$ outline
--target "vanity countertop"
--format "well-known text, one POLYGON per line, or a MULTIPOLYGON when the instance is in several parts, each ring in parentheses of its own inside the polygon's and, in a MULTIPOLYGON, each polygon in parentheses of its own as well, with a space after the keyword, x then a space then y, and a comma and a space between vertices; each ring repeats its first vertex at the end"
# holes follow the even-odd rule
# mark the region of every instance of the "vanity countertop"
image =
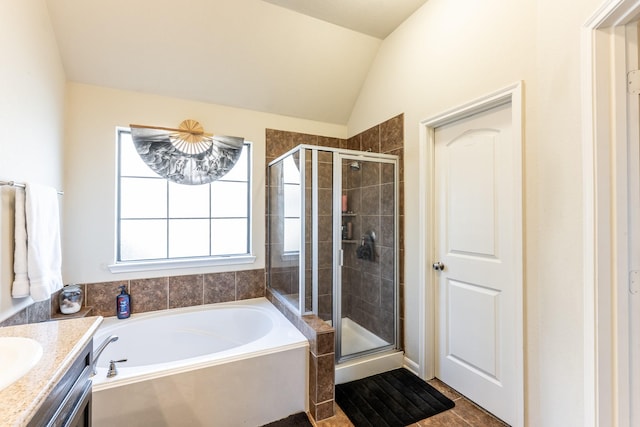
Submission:
POLYGON ((31 338, 39 342, 43 348, 43 356, 35 366, 21 378, 4 389, 0 391, 0 418, 3 426, 25 426, 35 414, 51 391, 71 365, 81 351, 91 339, 102 321, 102 316, 90 317, 4 327, 0 327, 0 337, 24 337, 31 338))

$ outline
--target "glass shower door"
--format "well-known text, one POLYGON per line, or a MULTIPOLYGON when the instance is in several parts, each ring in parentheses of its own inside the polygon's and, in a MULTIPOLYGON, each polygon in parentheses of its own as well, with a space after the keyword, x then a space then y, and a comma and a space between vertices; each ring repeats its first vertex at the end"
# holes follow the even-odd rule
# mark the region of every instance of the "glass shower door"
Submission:
POLYGON ((340 218, 336 237, 339 242, 337 253, 342 262, 339 272, 340 287, 336 310, 339 314, 336 323, 338 361, 348 359, 354 356, 396 347, 397 329, 397 195, 396 162, 391 160, 336 154, 340 167, 340 198, 334 209, 340 218))
POLYGON ((301 206, 302 194, 301 185, 303 180, 300 169, 300 152, 293 152, 272 165, 268 168, 268 200, 269 204, 267 218, 269 235, 268 240, 269 284, 272 289, 281 295, 293 306, 300 310, 300 280, 301 218, 301 206))
POLYGON ((300 146, 271 163, 268 168, 268 255, 268 286, 301 314, 315 313, 324 320, 331 321, 333 316, 333 282, 334 260, 332 255, 333 245, 333 214, 332 203, 334 190, 333 181, 333 152, 320 148, 300 146))
POLYGON ((332 202, 334 189, 333 184, 333 152, 320 147, 316 148, 306 147, 303 150, 305 161, 305 193, 304 254, 305 276, 304 280, 306 293, 305 308, 307 313, 314 313, 324 321, 331 321, 333 314, 333 281, 334 261, 332 256, 333 244, 333 215, 332 202))

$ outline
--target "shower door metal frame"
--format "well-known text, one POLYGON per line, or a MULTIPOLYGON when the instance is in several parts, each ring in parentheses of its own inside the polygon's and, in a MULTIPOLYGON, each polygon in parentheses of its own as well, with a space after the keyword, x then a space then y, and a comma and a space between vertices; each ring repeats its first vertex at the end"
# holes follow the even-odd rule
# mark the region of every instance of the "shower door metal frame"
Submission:
POLYGON ((335 358, 337 364, 345 362, 363 356, 399 349, 399 231, 399 209, 398 205, 399 197, 399 185, 398 156, 386 154, 351 150, 333 149, 333 190, 333 249, 334 253, 333 286, 333 317, 332 321, 335 332, 335 358), (394 293, 394 342, 387 345, 343 356, 342 349, 342 274, 344 255, 341 232, 342 212, 341 196, 343 191, 342 184, 342 159, 364 162, 386 163, 394 165, 394 177, 393 181, 394 189, 394 243, 393 247, 394 259, 393 265, 394 271, 393 279, 394 293))
MULTIPOLYGON (((312 277, 312 312, 318 314, 318 271, 319 267, 318 250, 319 246, 318 241, 319 238, 318 225, 319 212, 318 207, 318 167, 319 149, 310 149, 312 155, 311 159, 312 175, 311 195, 312 199, 311 220, 311 226, 312 240, 311 245, 313 257, 312 258, 312 267, 311 271, 312 277)), ((305 164, 305 176, 306 174, 306 162, 305 164)), ((306 195, 306 189, 303 190, 306 195)), ((306 313, 306 304, 305 307, 305 315, 306 313)))
MULTIPOLYGON (((318 209, 318 151, 320 151, 320 147, 301 145, 296 148, 299 153, 301 197, 300 235, 299 268, 299 311, 301 315, 318 313, 318 218, 319 214, 318 209), (306 185, 307 151, 311 154, 311 223, 311 265, 312 309, 307 311, 306 300, 306 291, 307 287, 306 276, 306 211, 307 196, 306 185)), ((292 154, 297 150, 295 149, 288 152, 292 154)))
MULTIPOLYGON (((301 315, 306 314, 306 306, 305 302, 306 294, 306 284, 305 280, 306 264, 306 246, 305 242, 306 222, 306 153, 304 149, 298 149, 299 157, 300 185, 300 235, 298 273, 299 273, 298 282, 299 283, 298 308, 301 315)), ((294 155, 292 151, 290 155, 294 155)))
MULTIPOLYGON (((317 154, 312 156, 312 192, 311 196, 312 200, 312 254, 312 311, 306 310, 306 283, 305 279, 306 259, 306 247, 305 243, 306 221, 306 150, 312 150, 319 147, 304 145, 299 145, 276 158, 270 162, 267 167, 268 171, 267 174, 271 174, 270 168, 275 165, 298 152, 299 156, 300 188, 300 238, 298 256, 298 307, 294 306, 288 298, 282 300, 301 315, 317 313, 317 303, 318 281, 317 269, 318 265, 317 252, 318 247, 317 243, 318 227, 317 223, 318 215, 317 204, 318 200, 317 187, 318 182, 317 167, 317 154)), ((269 271, 268 280, 270 283, 271 277, 271 253, 267 259, 269 271)), ((271 224, 268 220, 268 242, 271 242, 271 224)), ((271 191, 270 187, 267 191, 268 202, 267 205, 271 204, 271 191)))
POLYGON ((319 236, 318 221, 319 216, 318 201, 318 160, 320 151, 332 153, 333 179, 332 195, 333 283, 333 303, 332 324, 335 330, 335 355, 337 364, 359 357, 400 349, 399 304, 399 178, 399 159, 396 155, 350 150, 321 146, 314 146, 302 144, 288 151, 269 163, 269 167, 297 152, 299 153, 300 177, 300 213, 300 237, 298 286, 299 294, 297 311, 302 315, 314 313, 318 315, 318 269, 319 265, 318 254, 318 240, 319 236), (393 268, 394 304, 394 341, 388 345, 348 355, 342 357, 342 279, 343 257, 341 229, 342 213, 341 206, 342 184, 342 159, 364 162, 386 163, 394 165, 394 210, 393 214, 394 220, 393 268), (311 204, 311 211, 312 289, 312 311, 306 311, 306 204, 307 200, 306 187, 307 152, 311 152, 311 204))

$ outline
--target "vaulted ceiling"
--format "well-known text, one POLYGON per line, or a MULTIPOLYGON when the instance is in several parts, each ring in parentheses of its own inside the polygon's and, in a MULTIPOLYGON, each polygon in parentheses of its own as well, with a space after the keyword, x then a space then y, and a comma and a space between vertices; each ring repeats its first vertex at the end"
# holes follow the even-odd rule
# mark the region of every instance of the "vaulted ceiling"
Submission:
POLYGON ((68 80, 76 82, 176 97, 338 124, 346 123, 371 64, 383 39, 427 0, 89 0, 46 0, 68 80))

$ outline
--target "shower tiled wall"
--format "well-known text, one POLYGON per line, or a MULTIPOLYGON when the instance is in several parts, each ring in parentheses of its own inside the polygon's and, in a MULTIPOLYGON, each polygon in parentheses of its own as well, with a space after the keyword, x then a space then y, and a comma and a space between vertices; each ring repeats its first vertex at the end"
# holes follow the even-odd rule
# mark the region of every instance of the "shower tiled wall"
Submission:
MULTIPOLYGON (((393 342, 394 332, 394 248, 396 236, 393 235, 394 181, 393 168, 390 164, 367 162, 361 162, 359 170, 353 170, 347 165, 343 165, 343 186, 348 197, 349 209, 356 214, 348 220, 353 222, 354 238, 357 240, 372 230, 375 234, 373 260, 359 259, 356 254, 356 245, 349 243, 343 243, 344 258, 343 281, 343 317, 347 317, 389 342, 393 342)), ((399 251, 398 258, 400 298, 402 298, 404 286, 403 267, 404 263, 403 236, 404 216, 403 139, 403 116, 399 115, 367 130, 347 140, 347 148, 364 151, 369 151, 397 155, 399 159, 398 211, 399 215, 399 251)), ((400 317, 400 326, 404 317, 401 310, 400 317)), ((402 340, 402 326, 399 334, 402 340)))
MULTIPOLYGON (((319 293, 318 298, 319 316, 309 315, 300 317, 293 312, 280 300, 280 296, 267 290, 267 296, 302 332, 310 341, 309 397, 310 401, 310 412, 317 421, 333 416, 335 352, 335 330, 324 321, 332 318, 333 285, 331 252, 332 219, 330 211, 324 217, 321 210, 319 214, 319 293)), ((404 145, 404 130, 403 115, 401 114, 347 140, 271 129, 266 129, 266 164, 301 144, 392 154, 399 156, 399 193, 398 197, 399 227, 398 246, 400 250, 398 258, 400 300, 400 344, 403 345, 402 324, 403 317, 404 263, 404 180, 403 167, 404 145)), ((387 171, 380 169, 378 175, 379 202, 383 209, 376 221, 379 225, 381 238, 377 260, 382 262, 377 268, 377 278, 370 283, 376 283, 377 288, 369 291, 378 295, 378 301, 390 297, 387 291, 391 288, 388 250, 393 246, 393 242, 383 237, 389 235, 388 213, 384 209, 389 196, 388 187, 387 171)), ((331 182, 328 178, 332 170, 329 159, 321 158, 319 160, 319 190, 320 206, 330 206, 332 198, 331 182)), ((282 281, 279 286, 296 282, 292 275, 297 275, 297 269, 283 271, 272 271, 272 280, 282 281)), ((368 318, 362 322, 369 322, 369 327, 376 328, 375 319, 370 315, 378 309, 368 306, 358 314, 368 318)), ((267 259, 269 259, 269 248, 267 244, 267 259)), ((360 276, 370 273, 359 272, 360 276)), ((355 299, 351 299, 353 308, 355 299)), ((389 314, 378 311, 385 316, 389 314)), ((296 291, 287 287, 292 292, 296 291)))
POLYGON ((320 152, 318 162, 318 205, 319 203, 318 213, 318 316, 324 320, 331 320, 333 309, 333 214, 332 210, 333 190, 333 157, 332 153, 326 152, 320 152))
MULTIPOLYGON (((399 180, 398 210, 399 214, 398 257, 400 312, 400 346, 403 347, 403 326, 404 314, 403 310, 404 280, 404 170, 403 166, 404 150, 404 115, 400 114, 348 139, 342 139, 270 129, 266 129, 266 165, 300 144, 392 154, 398 156, 399 180)), ((332 295, 331 252, 326 252, 324 243, 331 244, 322 241, 322 236, 331 236, 331 215, 323 216, 319 215, 319 234, 321 238, 319 242, 319 258, 321 265, 319 269, 319 316, 326 321, 331 319, 333 294, 332 295), (321 255, 329 253, 328 258, 321 255)), ((332 171, 327 159, 321 157, 319 165, 319 186, 320 206, 329 206, 331 202, 331 180, 327 179, 332 171)), ((275 273, 275 279, 281 279, 287 284, 297 285, 297 269, 289 268, 275 273)), ((385 285, 380 284, 378 288, 384 296, 388 287, 389 269, 383 267, 382 273, 377 275, 374 281, 385 280, 385 285)), ((381 252, 382 260, 388 266, 388 251, 393 245, 391 241, 378 248, 381 252)), ((380 203, 387 208, 389 192, 381 193, 380 203)), ((388 222, 382 220, 380 227, 381 233, 388 234, 388 222)), ((365 325, 373 326, 373 316, 362 313, 361 319, 370 318, 365 325)), ((358 236, 359 231, 354 229, 354 235, 358 236)), ((349 210, 357 210, 355 206, 349 210)))

